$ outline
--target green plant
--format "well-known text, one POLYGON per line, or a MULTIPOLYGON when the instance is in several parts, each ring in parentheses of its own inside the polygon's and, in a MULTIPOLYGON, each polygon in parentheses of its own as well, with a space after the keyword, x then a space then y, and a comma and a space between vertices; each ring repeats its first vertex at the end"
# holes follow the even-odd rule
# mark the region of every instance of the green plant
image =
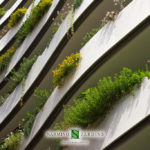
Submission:
POLYGON ((31 11, 31 12, 29 16, 22 26, 19 30, 16 37, 17 38, 14 45, 17 47, 21 44, 28 34, 33 30, 35 26, 46 12, 47 12, 49 8, 52 4, 52 0, 40 0, 40 1, 37 6, 34 7, 31 11))
POLYGON ((10 60, 11 60, 11 58, 15 52, 16 51, 14 47, 11 47, 7 52, 0 56, 0 73, 4 70, 5 70, 8 65, 10 60))
POLYGON ((39 112, 47 100, 51 94, 52 93, 52 89, 49 90, 51 91, 43 90, 35 89, 34 94, 34 95, 37 99, 39 102, 36 103, 36 112, 39 112))
POLYGON ((23 132, 18 130, 19 131, 13 132, 15 133, 11 132, 10 136, 9 134, 8 137, 4 139, 3 143, 0 145, 0 150, 15 150, 20 144, 21 139, 23 135, 23 132))
POLYGON ((22 80, 26 80, 25 79, 33 64, 37 59, 37 56, 35 56, 31 59, 24 58, 23 61, 20 65, 20 67, 18 71, 14 71, 14 69, 11 73, 11 75, 9 79, 8 79, 10 82, 10 86, 8 90, 9 91, 7 91, 2 95, 0 97, 0 105, 2 105, 5 101, 7 97, 8 97, 11 92, 12 94, 12 92, 16 87, 22 80))
POLYGON ((3 8, 0 8, 0 18, 8 11, 3 8))
POLYGON ((61 141, 57 139, 55 141, 55 150, 63 150, 61 143, 61 141))
POLYGON ((72 9, 71 22, 71 35, 75 34, 74 33, 74 10, 72 9))
POLYGON ((34 94, 34 95, 37 99, 39 101, 35 103, 36 107, 32 112, 28 112, 27 114, 27 118, 23 120, 23 126, 22 124, 23 128, 24 134, 27 138, 29 136, 34 122, 37 114, 40 112, 41 108, 42 108, 49 97, 52 91, 52 90, 49 91, 45 90, 41 90, 35 89, 34 94))
POLYGON ((0 96, 0 106, 3 104, 9 95, 9 93, 4 93, 4 94, 0 96))
POLYGON ((37 6, 32 9, 30 14, 26 21, 24 23, 19 30, 16 36, 16 37, 15 41, 13 45, 6 53, 1 56, 0 57, 0 72, 2 72, 7 66, 11 58, 15 51, 21 44, 28 34, 32 31, 34 27, 39 21, 49 8, 51 6, 52 2, 52 0, 40 0, 40 1, 37 6), (10 54, 11 51, 11 55, 7 55, 10 54), (13 49, 13 53, 12 51, 13 49))
POLYGON ((10 80, 12 84, 12 89, 13 89, 24 79, 25 79, 32 66, 37 59, 37 56, 32 57, 34 58, 28 59, 29 58, 24 58, 22 64, 21 62, 20 67, 18 71, 14 71, 14 70, 11 72, 12 76, 11 75, 10 80))
POLYGON ((23 126, 24 132, 25 137, 28 137, 29 136, 34 122, 36 117, 37 113, 33 112, 28 112, 27 114, 27 118, 23 120, 24 124, 23 126))
POLYGON ((67 56, 65 60, 63 60, 62 64, 59 64, 59 67, 52 71, 53 73, 53 86, 56 87, 57 85, 60 86, 62 85, 62 81, 73 69, 73 67, 74 69, 77 65, 78 67, 79 61, 81 58, 80 53, 77 53, 73 54, 73 53, 69 56, 67 56))
MULTIPOLYGON (((73 1, 67 1, 69 2, 65 3, 63 8, 59 11, 57 11, 57 16, 56 18, 52 18, 53 22, 54 21, 52 25, 52 34, 50 34, 50 36, 46 46, 47 48, 49 45, 49 44, 53 38, 54 35, 57 31, 64 20, 70 11, 72 11, 71 22, 71 34, 75 33, 74 32, 74 25, 73 27, 74 19, 74 12, 73 5, 73 1)), ((67 36, 70 37, 70 33, 68 31, 67 36)), ((70 24, 66 26, 68 27, 66 28, 69 28, 70 24)))
POLYGON ((18 23, 22 18, 26 12, 28 10, 25 8, 21 8, 19 9, 13 13, 10 17, 8 27, 12 28, 13 27, 17 24, 18 24, 18 23))
POLYGON ((98 119, 104 120, 103 119, 109 111, 110 109, 116 101, 120 100, 123 96, 129 93, 133 94, 134 88, 137 84, 138 87, 142 81, 144 77, 146 77, 150 78, 150 72, 147 67, 145 71, 141 70, 135 71, 133 71, 127 68, 125 68, 119 73, 121 74, 115 74, 113 78, 111 77, 104 77, 103 79, 99 80, 97 86, 92 88, 90 88, 83 92, 77 97, 75 98, 73 106, 66 106, 64 112, 64 121, 57 124, 56 124, 55 128, 60 129, 65 129, 73 126, 86 127, 87 125, 92 123, 98 119))
POLYGON ((81 46, 84 46, 94 35, 98 32, 100 28, 95 28, 93 29, 92 30, 92 31, 88 33, 86 33, 82 40, 81 46))
POLYGON ((56 33, 60 26, 60 23, 55 23, 52 29, 52 34, 54 35, 56 33))
POLYGON ((119 12, 118 10, 113 10, 115 11, 108 11, 102 21, 102 26, 103 26, 109 22, 112 21, 114 21, 116 16, 120 13, 119 12))
POLYGON ((74 6, 73 4, 74 8, 75 9, 76 9, 80 6, 83 1, 84 0, 74 0, 74 6))

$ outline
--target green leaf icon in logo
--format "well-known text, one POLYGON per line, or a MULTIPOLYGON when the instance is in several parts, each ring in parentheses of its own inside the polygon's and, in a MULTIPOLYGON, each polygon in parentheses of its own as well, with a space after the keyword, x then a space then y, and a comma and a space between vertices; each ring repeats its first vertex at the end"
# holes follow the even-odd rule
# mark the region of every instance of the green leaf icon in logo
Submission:
POLYGON ((79 130, 72 129, 71 131, 71 135, 72 139, 79 139, 79 130))

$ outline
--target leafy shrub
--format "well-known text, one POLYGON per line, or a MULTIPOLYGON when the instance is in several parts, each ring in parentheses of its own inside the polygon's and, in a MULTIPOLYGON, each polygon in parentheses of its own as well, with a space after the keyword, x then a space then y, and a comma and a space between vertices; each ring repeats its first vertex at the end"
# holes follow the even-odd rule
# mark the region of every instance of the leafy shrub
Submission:
POLYGON ((37 114, 40 112, 41 108, 42 108, 49 97, 52 91, 52 90, 49 91, 45 90, 41 90, 35 89, 34 95, 37 99, 38 100, 40 101, 36 103, 36 107, 35 110, 31 111, 33 112, 29 112, 27 113, 27 117, 24 121, 23 119, 23 124, 24 134, 27 138, 29 136, 34 122, 37 114))
MULTIPOLYGON (((13 46, 10 49, 16 51, 13 49, 17 49, 26 37, 33 29, 34 27, 39 21, 45 13, 48 10, 52 3, 52 0, 40 0, 40 1, 37 6, 32 9, 31 12, 29 16, 22 26, 19 30, 16 36, 16 39, 13 46)), ((0 72, 2 72, 7 66, 9 62, 11 57, 14 53, 14 52, 9 55, 8 55, 10 52, 10 50, 7 51, 9 52, 7 52, 1 56, 0 57, 0 72), (6 63, 2 61, 2 59, 7 58, 6 56, 9 56, 9 60, 8 58, 6 63)))
POLYGON ((22 26, 19 30, 16 37, 17 38, 15 44, 16 47, 18 47, 23 41, 29 33, 33 30, 35 26, 46 12, 47 12, 49 8, 52 4, 52 0, 40 0, 40 1, 37 6, 36 6, 32 9, 30 14, 29 16, 22 26))
POLYGON ((125 68, 119 73, 121 74, 115 74, 113 78, 111 77, 104 77, 103 79, 99 80, 97 86, 92 88, 90 88, 80 94, 74 101, 74 106, 69 106, 65 107, 64 114, 64 121, 59 123, 54 126, 58 129, 65 129, 69 127, 76 126, 85 127, 89 124, 93 123, 95 121, 100 118, 102 120, 113 105, 114 103, 120 99, 125 95, 129 93, 133 93, 135 85, 139 86, 142 81, 144 77, 146 77, 150 78, 150 73, 148 69, 146 69, 146 71, 141 70, 135 71, 135 72, 127 68, 125 68))
POLYGON ((73 53, 69 56, 67 56, 65 60, 63 60, 62 64, 59 64, 59 67, 51 72, 53 72, 53 86, 55 87, 58 86, 56 85, 61 86, 62 82, 62 81, 73 69, 73 67, 74 69, 77 65, 78 67, 79 61, 81 58, 80 53, 73 54, 73 53))
POLYGON ((19 9, 13 13, 10 17, 8 26, 11 28, 15 26, 17 23, 18 25, 18 23, 22 18, 26 12, 28 10, 25 8, 21 8, 19 9))
POLYGON ((3 8, 0 8, 0 18, 8 11, 3 8))
POLYGON ((36 112, 40 112, 41 109, 51 94, 52 93, 52 89, 49 90, 51 91, 43 90, 35 89, 34 94, 34 95, 37 99, 39 102, 36 103, 36 112))
POLYGON ((74 0, 74 6, 73 4, 74 8, 75 9, 76 9, 80 6, 83 1, 84 0, 74 0))
POLYGON ((9 93, 5 93, 2 95, 0 95, 0 106, 3 104, 9 95, 9 93))
POLYGON ((13 89, 26 77, 32 66, 37 59, 37 56, 34 56, 34 57, 30 59, 24 58, 22 63, 20 65, 19 71, 14 71, 10 72, 12 73, 12 77, 11 75, 10 80, 12 83, 12 89, 13 89))
POLYGON ((0 145, 0 150, 15 150, 20 144, 21 139, 23 135, 23 132, 21 131, 16 131, 15 133, 11 132, 11 133, 8 137, 4 139, 3 144, 0 145))
POLYGON ((6 90, 4 94, 0 96, 0 105, 2 105, 5 101, 9 95, 23 79, 25 79, 33 64, 36 60, 37 58, 37 56, 35 56, 31 59, 24 58, 23 61, 20 65, 19 71, 14 71, 13 69, 12 73, 11 71, 12 75, 9 80, 11 84, 10 85, 9 89, 7 91, 6 90))
POLYGON ((93 29, 92 30, 92 31, 88 33, 86 33, 82 40, 81 46, 84 46, 94 35, 98 32, 100 28, 95 28, 93 29))
POLYGON ((24 127, 23 125, 24 133, 25 137, 28 137, 29 136, 34 122, 37 114, 34 112, 35 113, 31 112, 29 112, 27 113, 27 117, 24 121, 23 119, 24 123, 24 127))
POLYGON ((11 60, 11 58, 15 52, 16 51, 14 47, 11 47, 7 52, 0 56, 0 73, 4 70, 5 70, 8 65, 10 60, 11 60))

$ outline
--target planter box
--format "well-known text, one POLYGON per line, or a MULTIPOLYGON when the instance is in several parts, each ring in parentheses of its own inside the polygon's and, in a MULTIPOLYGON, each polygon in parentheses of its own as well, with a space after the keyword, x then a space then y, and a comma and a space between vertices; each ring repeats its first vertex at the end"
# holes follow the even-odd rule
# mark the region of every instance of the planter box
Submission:
MULTIPOLYGON (((147 78, 145 78, 142 83, 140 88, 135 88, 134 96, 130 94, 129 94, 121 99, 118 103, 116 103, 112 109, 108 114, 102 123, 99 124, 99 121, 96 122, 92 125, 90 125, 89 130, 90 128, 94 129, 104 131, 106 135, 105 136, 104 138, 94 139, 90 140, 90 145, 81 147, 79 146, 75 147, 71 146, 66 149, 67 150, 95 150, 99 149, 100 150, 104 149, 108 146, 113 142, 120 138, 123 135, 131 129, 141 121, 150 115, 150 100, 149 102, 150 96, 150 80, 147 78)), ((110 148, 107 149, 111 149, 111 146, 110 148)))
MULTIPOLYGON (((117 17, 115 22, 110 23, 105 26, 82 48, 80 52, 83 57, 82 61, 81 59, 81 64, 72 75, 66 79, 66 81, 62 88, 55 88, 55 89, 43 108, 39 114, 37 115, 31 134, 28 139, 26 139, 21 147, 21 149, 25 149, 32 141, 34 139, 42 132, 43 126, 49 120, 53 118, 52 116, 56 111, 57 107, 61 108, 63 107, 58 105, 60 104, 62 105, 61 101, 67 101, 64 99, 69 99, 71 94, 72 96, 74 91, 75 93, 75 88, 79 87, 79 82, 82 77, 83 80, 85 75, 86 76, 87 71, 91 69, 95 63, 103 57, 108 51, 112 51, 112 47, 116 46, 119 42, 125 38, 128 34, 137 29, 136 27, 140 24, 147 18, 149 18, 150 10, 149 12, 150 3, 148 0, 144 0, 142 3, 140 0, 135 0, 129 4, 117 17), (126 21, 130 20, 130 24, 126 21), (141 10, 139 13, 139 9, 141 10)), ((45 60, 48 59, 46 53, 48 53, 48 50, 43 53, 43 57, 45 60)), ((57 43, 59 39, 57 39, 53 42, 56 43, 57 43)), ((63 26, 58 30, 63 30, 63 26)), ((51 54, 53 49, 51 48, 51 54)), ((57 36, 57 32, 56 35, 54 36, 57 36)))
MULTIPOLYGON (((14 37, 22 25, 26 20, 28 16, 29 15, 33 4, 31 4, 31 5, 28 9, 25 15, 21 21, 19 22, 21 23, 19 23, 14 27, 9 30, 0 41, 1 49, 0 47, 0 52, 7 46, 10 41, 11 43, 11 41, 14 37)), ((34 4, 34 6, 36 6, 40 0, 36 0, 34 4)))
POLYGON ((2 28, 3 24, 7 21, 10 16, 18 7, 23 1, 24 0, 17 0, 14 4, 4 15, 0 20, 0 28, 2 28))
POLYGON ((21 59, 25 53, 26 53, 30 46, 37 36, 38 34, 46 23, 51 16, 53 12, 54 11, 56 6, 58 5, 59 1, 60 0, 55 0, 57 1, 54 1, 50 9, 49 10, 43 17, 40 21, 39 24, 37 24, 31 34, 29 34, 23 42, 21 46, 17 49, 10 62, 7 68, 0 76, 0 83, 2 82, 17 64, 21 59))
MULTIPOLYGON (((25 97, 24 96, 31 91, 31 88, 35 81, 37 77, 38 77, 46 63, 47 63, 47 59, 46 58, 49 53, 50 58, 52 56, 51 51, 51 46, 53 47, 54 51, 57 46, 57 45, 53 43, 59 39, 58 45, 60 43, 63 38, 64 34, 67 34, 68 28, 66 28, 66 24, 67 26, 69 21, 71 27, 71 21, 70 23, 71 18, 71 14, 68 15, 68 16, 57 32, 53 39, 52 45, 50 43, 50 45, 45 51, 37 60, 33 65, 31 71, 30 71, 26 80, 25 85, 26 86, 22 87, 22 83, 19 84, 14 91, 7 99, 4 104, 0 107, 0 112, 2 111, 4 115, 0 116, 1 120, 0 119, 0 124, 1 129, 5 126, 1 125, 4 123, 6 119, 19 104, 21 97, 25 97), (63 27, 66 30, 62 30, 63 27), (23 91, 23 93, 21 89, 25 89, 23 91), (11 107, 7 107, 10 105, 11 105, 11 107), (60 35, 61 32, 61 37, 60 35), (13 103, 12 101, 13 98, 13 103)), ((13 119, 13 123, 11 123, 4 129, 2 131, 0 135, 2 138, 6 132, 8 132, 12 130, 12 126, 14 128, 19 124, 14 123, 14 122, 18 122, 14 119, 13 119)), ((29 107, 33 107, 33 101, 29 101, 28 107, 24 108, 21 108, 24 110, 21 110, 21 114, 17 115, 17 120, 20 120, 26 115, 25 111, 27 111, 29 107), (18 118, 19 116, 19 119, 18 118)), ((76 16, 76 21, 79 17, 84 11, 93 1, 90 0, 87 4, 87 1, 85 6, 84 4, 84 9, 81 9, 75 14, 79 16, 77 18, 76 16), (79 15, 79 11, 80 13, 80 15, 79 15)))
POLYGON ((16 1, 4 0, 0 0, 0 8, 4 8, 8 9, 17 1, 15 0, 16 1))

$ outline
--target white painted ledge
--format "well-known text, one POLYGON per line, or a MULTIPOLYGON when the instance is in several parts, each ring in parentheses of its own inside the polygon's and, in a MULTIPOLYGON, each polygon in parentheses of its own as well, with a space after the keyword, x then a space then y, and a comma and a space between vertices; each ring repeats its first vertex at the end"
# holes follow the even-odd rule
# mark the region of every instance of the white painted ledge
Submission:
POLYGON ((0 125, 3 121, 7 116, 7 115, 11 114, 10 113, 13 109, 18 103, 20 101, 20 97, 21 99, 23 92, 22 94, 23 86, 22 88, 22 84, 23 83, 19 84, 20 85, 16 87, 16 88, 12 93, 7 99, 7 100, 4 104, 0 106, 0 125))
POLYGON ((0 6, 4 1, 6 0, 0 0, 0 6))
POLYGON ((0 20, 0 26, 5 22, 16 9, 23 1, 24 0, 17 0, 13 6, 8 10, 0 20))
MULTIPOLYGON (((22 145, 20 150, 25 148, 31 141, 36 135, 37 133, 43 125, 44 123, 53 111, 56 106, 61 100, 63 97, 85 72, 99 59, 113 46, 126 36, 129 33, 138 25, 148 17, 149 17, 150 13, 150 1, 148 0, 140 1, 142 0, 135 0, 129 4, 117 17, 115 21, 110 23, 106 25, 82 48, 80 52, 83 57, 81 61, 81 65, 77 68, 75 72, 65 83, 62 88, 60 88, 56 87, 52 94, 46 103, 41 111, 37 116, 35 121, 30 135, 29 138, 24 141, 22 145), (130 19, 130 24, 128 23, 129 21, 130 19), (139 11, 140 8, 140 13, 139 11)), ((38 60, 38 64, 35 63, 35 65, 41 65, 42 68, 45 62, 43 61, 48 59, 52 54, 57 46, 61 36, 65 35, 65 31, 67 27, 66 24, 63 23, 60 27, 58 31, 55 35, 53 39, 50 44, 49 48, 45 50, 43 54, 38 60), (61 32, 59 32, 60 29, 61 32), (42 62, 42 64, 39 63, 42 62)), ((35 69, 33 76, 37 76, 35 75, 38 74, 37 70, 35 69)), ((75 17, 76 19, 76 15, 75 13, 75 17)), ((36 68, 38 67, 33 67, 36 68)))
MULTIPOLYGON (((114 105, 112 109, 108 114, 102 123, 99 124, 99 121, 98 121, 94 123, 94 127, 95 129, 100 131, 100 130, 105 132, 105 137, 103 138, 98 139, 94 139, 90 141, 90 145, 81 147, 83 146, 77 147, 78 146, 73 147, 69 146, 67 150, 89 150, 93 149, 94 150, 98 150, 96 149, 102 150, 108 146, 117 139, 125 133, 127 132, 141 121, 150 115, 150 80, 146 77, 142 82, 140 88, 134 88, 134 96, 130 94, 127 95, 122 98, 114 105)), ((93 123, 91 126, 93 130, 93 123)))
MULTIPOLYGON (((30 87, 33 83, 35 81, 30 79, 32 79, 30 75, 32 73, 29 73, 29 74, 26 80, 27 82, 25 83, 29 85, 26 87, 25 85, 24 90, 23 94, 22 92, 22 83, 19 84, 14 91, 7 99, 1 107, 0 105, 0 125, 10 113, 13 109, 20 101, 20 99, 26 92, 30 87), (13 103, 12 101, 13 98, 13 103)), ((18 54, 14 56, 17 57, 19 55, 23 56, 22 51, 21 50, 22 50, 24 50, 27 45, 29 46, 38 33, 36 32, 40 32, 40 31, 44 24, 48 19, 59 2, 59 0, 58 0, 56 1, 55 1, 48 12, 47 13, 46 17, 45 15, 44 17, 36 28, 33 32, 33 34, 29 35, 27 39, 26 37, 25 43, 24 41, 23 46, 21 46, 21 49, 19 48, 16 53, 18 54), (21 52, 19 52, 19 50, 21 51, 21 52), (39 26, 41 25, 42 27, 39 26), (18 51, 19 53, 17 53, 18 51)), ((35 67, 34 63, 33 65, 30 72, 34 72, 34 65, 35 67)), ((37 0, 35 4, 38 4, 39 0, 37 0)), ((38 67, 41 66, 40 64, 38 67)), ((15 57, 14 59, 16 59, 15 57)))
POLYGON ((27 50, 30 46, 34 40, 37 36, 38 34, 41 30, 49 18, 52 14, 55 9, 55 8, 58 4, 60 0, 55 0, 49 10, 43 17, 40 21, 35 27, 31 34, 29 34, 23 42, 21 46, 17 49, 10 62, 7 68, 0 76, 0 83, 2 82, 7 75, 11 72, 14 67, 22 57, 27 50))
MULTIPOLYGON (((18 24, 7 32, 5 36, 0 40, 0 42, 1 48, 0 46, 0 50, 1 52, 3 48, 6 47, 6 46, 12 39, 16 34, 22 25, 26 20, 30 13, 31 9, 33 6, 33 4, 31 4, 26 13, 22 20, 21 20, 19 24, 18 24)), ((37 3, 41 0, 35 0, 34 7, 35 6, 37 6, 35 4, 39 4, 37 3)))
MULTIPOLYGON (((54 36, 48 48, 46 48, 42 55, 38 57, 37 61, 35 63, 32 68, 33 68, 28 75, 28 79, 26 80, 25 91, 30 87, 31 83, 33 83, 33 82, 38 76, 47 62, 51 57, 52 55, 55 51, 57 47, 60 43, 63 38, 67 32, 69 27, 71 27, 71 14, 69 14, 61 25, 60 27, 54 36)), ((88 0, 89 2, 88 4, 84 1, 86 3, 86 7, 83 8, 85 9, 79 9, 81 10, 76 13, 75 11, 75 15, 76 19, 75 18, 74 23, 78 18, 93 1, 94 0, 88 0), (76 17, 77 15, 78 17, 76 17), (80 12, 80 15, 79 14, 80 12)), ((84 4, 84 3, 81 6, 81 8, 84 4)))
MULTIPOLYGON (((14 107, 20 102, 20 98, 26 93, 34 82, 41 72, 43 68, 47 62, 49 58, 52 54, 51 51, 53 50, 54 52, 56 48, 63 38, 66 33, 67 33, 68 29, 68 23, 70 23, 71 18, 71 14, 69 14, 65 21, 63 23, 60 28, 57 32, 50 44, 50 46, 45 50, 48 51, 47 53, 43 52, 44 53, 40 56, 39 56, 37 60, 33 65, 29 73, 25 82, 24 89, 23 87, 24 91, 22 94, 22 90, 19 89, 20 88, 22 89, 22 83, 20 83, 14 91, 7 99, 1 107, 0 105, 0 112, 3 112, 1 113, 0 114, 0 124, 4 121, 6 117, 10 114, 14 107), (12 104, 11 99, 13 99, 13 103, 12 104), (10 105, 11 103, 11 107, 7 107, 10 105), (55 42, 56 40, 57 42, 57 43, 55 42), (49 57, 46 56, 49 55, 49 57)), ((93 1, 94 0, 91 0, 91 3, 88 3, 87 7, 81 11, 80 10, 80 15, 77 13, 78 16, 80 16, 84 11, 93 1)), ((81 6, 82 8, 82 5, 81 6)), ((70 25, 71 27, 71 24, 70 25)))
POLYGON ((149 81, 146 77, 142 83, 140 88, 135 90, 135 96, 129 95, 125 97, 123 97, 120 101, 113 109, 106 118, 102 124, 100 128, 106 132, 106 136, 103 143, 102 149, 109 145, 110 144, 116 139, 118 138, 145 118, 149 115, 150 115, 150 79, 149 81))

